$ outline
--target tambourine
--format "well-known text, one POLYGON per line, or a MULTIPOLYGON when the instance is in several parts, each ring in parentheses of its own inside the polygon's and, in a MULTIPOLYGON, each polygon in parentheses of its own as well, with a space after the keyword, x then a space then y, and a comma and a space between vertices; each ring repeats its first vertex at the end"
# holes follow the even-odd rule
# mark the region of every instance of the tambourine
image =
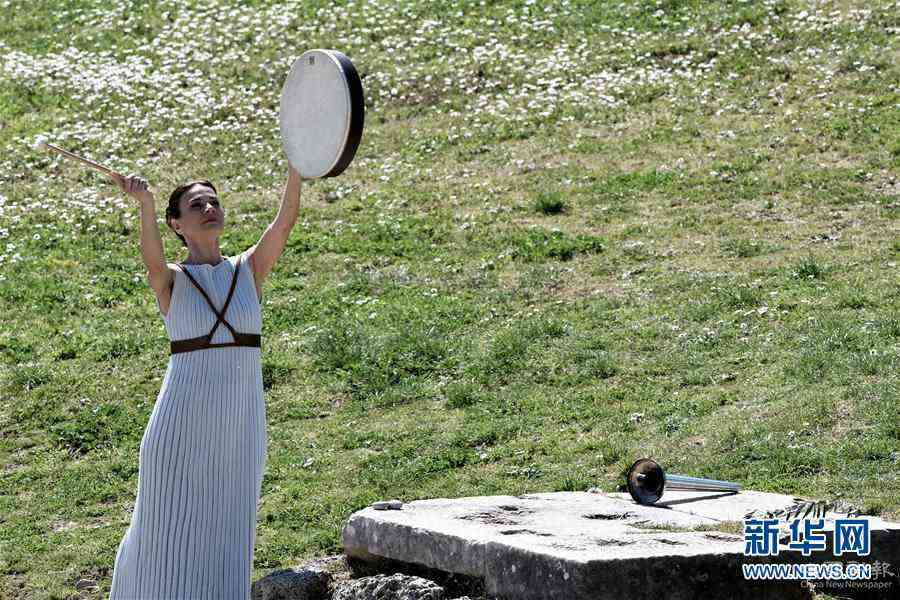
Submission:
POLYGON ((360 143, 364 120, 364 100, 362 84, 353 63, 342 53, 336 50, 315 49, 305 52, 295 60, 282 89, 279 122, 284 150, 290 163, 300 174, 303 179, 334 177, 343 172, 352 160, 360 143))

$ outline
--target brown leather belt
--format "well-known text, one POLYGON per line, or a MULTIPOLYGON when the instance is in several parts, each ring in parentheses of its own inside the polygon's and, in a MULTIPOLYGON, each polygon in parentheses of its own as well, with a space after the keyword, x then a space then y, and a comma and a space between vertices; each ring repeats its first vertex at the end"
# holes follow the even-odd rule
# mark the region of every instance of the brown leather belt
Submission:
POLYGON ((199 290, 211 308, 218 318, 212 329, 207 335, 183 340, 171 340, 170 345, 170 353, 174 354, 211 348, 241 346, 261 348, 261 335, 237 332, 224 318, 234 292, 241 265, 242 255, 239 255, 230 288, 223 308, 221 312, 217 310, 208 295, 188 271, 183 267, 183 263, 177 263, 181 268, 181 270, 199 290), (234 338, 233 342, 211 343, 211 339, 220 323, 224 324, 229 330, 234 338))
POLYGON ((209 348, 236 346, 253 347, 261 348, 261 336, 258 334, 247 334, 234 332, 236 341, 221 343, 209 343, 210 338, 208 335, 195 338, 181 340, 171 341, 170 346, 171 354, 201 350, 209 348))

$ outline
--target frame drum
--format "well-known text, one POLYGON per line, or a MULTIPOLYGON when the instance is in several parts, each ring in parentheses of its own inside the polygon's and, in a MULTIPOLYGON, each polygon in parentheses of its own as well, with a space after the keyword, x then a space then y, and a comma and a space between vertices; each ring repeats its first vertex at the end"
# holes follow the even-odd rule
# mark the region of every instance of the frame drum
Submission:
POLYGON ((287 158, 303 179, 311 179, 337 176, 344 171, 354 157, 361 138, 364 120, 364 100, 361 82, 353 63, 342 53, 336 50, 314 49, 306 52, 296 59, 284 84, 281 96, 279 122, 283 145, 287 158))

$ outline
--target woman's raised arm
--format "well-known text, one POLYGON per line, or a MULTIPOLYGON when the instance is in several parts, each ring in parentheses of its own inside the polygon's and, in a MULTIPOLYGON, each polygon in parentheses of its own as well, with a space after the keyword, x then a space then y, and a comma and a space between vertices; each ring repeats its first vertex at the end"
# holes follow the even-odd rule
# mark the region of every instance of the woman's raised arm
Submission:
POLYGON ((284 249, 291 231, 298 218, 301 189, 301 175, 289 164, 289 172, 279 211, 275 219, 268 227, 259 240, 248 253, 256 282, 260 290, 263 281, 271 271, 284 249))
POLYGON ((149 191, 147 181, 131 174, 127 177, 112 177, 121 190, 136 200, 140 207, 141 234, 140 239, 141 252, 143 260, 147 268, 150 285, 158 294, 171 284, 172 276, 165 260, 163 246, 159 229, 156 219, 154 195, 149 191))

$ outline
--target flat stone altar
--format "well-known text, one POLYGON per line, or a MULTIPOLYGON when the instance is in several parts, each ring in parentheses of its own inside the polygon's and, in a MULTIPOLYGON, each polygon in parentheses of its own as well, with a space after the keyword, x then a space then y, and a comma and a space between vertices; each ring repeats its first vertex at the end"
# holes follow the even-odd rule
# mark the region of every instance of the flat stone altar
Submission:
MULTIPOLYGON (((810 598, 810 592, 799 581, 781 580, 758 582, 744 580, 741 564, 753 562, 835 562, 829 541, 829 550, 807 556, 782 548, 777 557, 744 557, 743 516, 752 511, 775 511, 795 504, 792 496, 750 491, 732 493, 671 491, 655 506, 638 505, 626 494, 568 492, 421 500, 404 504, 401 510, 377 510, 371 507, 353 513, 342 530, 345 555, 367 562, 399 561, 483 579, 486 593, 500 598, 522 600, 540 599, 593 600, 628 598, 632 599, 757 598, 810 598)), ((869 516, 873 549, 869 557, 840 558, 845 561, 893 563, 894 573, 900 572, 900 525, 869 516)))

